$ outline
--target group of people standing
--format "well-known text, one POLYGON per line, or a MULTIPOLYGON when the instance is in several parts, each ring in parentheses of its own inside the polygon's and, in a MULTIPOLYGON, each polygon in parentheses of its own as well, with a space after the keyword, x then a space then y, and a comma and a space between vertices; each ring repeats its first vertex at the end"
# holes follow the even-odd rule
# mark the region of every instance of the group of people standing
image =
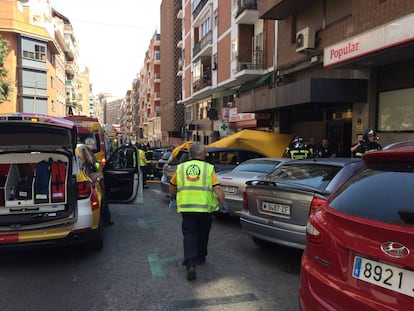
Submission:
MULTIPOLYGON (((336 153, 330 144, 329 139, 325 137, 322 139, 320 145, 315 146, 313 138, 309 139, 309 142, 305 142, 302 138, 297 136, 293 139, 291 143, 287 148, 285 154, 286 157, 294 159, 323 158, 332 158, 336 157, 336 153)), ((350 149, 352 157, 362 157, 363 154, 374 151, 381 150, 382 148, 380 144, 376 142, 377 139, 375 131, 371 129, 367 129, 364 133, 358 133, 356 137, 357 137, 357 142, 352 145, 350 149)))
POLYGON ((293 139, 291 143, 287 148, 285 154, 286 157, 294 159, 322 158, 332 158, 336 157, 336 153, 331 146, 327 137, 323 138, 320 145, 315 145, 314 138, 310 138, 309 142, 305 142, 303 138, 298 136, 293 139))

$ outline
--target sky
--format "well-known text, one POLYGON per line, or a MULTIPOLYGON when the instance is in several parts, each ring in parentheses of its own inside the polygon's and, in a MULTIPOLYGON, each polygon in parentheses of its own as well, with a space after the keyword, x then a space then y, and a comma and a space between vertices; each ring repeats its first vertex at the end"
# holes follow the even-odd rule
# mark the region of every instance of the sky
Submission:
POLYGON ((79 49, 79 64, 88 66, 94 94, 108 92, 117 97, 121 98, 125 96, 127 90, 131 88, 132 82, 136 77, 144 63, 145 54, 149 47, 150 41, 155 31, 160 32, 160 10, 161 0, 50 0, 52 7, 71 21, 74 33, 78 41, 79 49))

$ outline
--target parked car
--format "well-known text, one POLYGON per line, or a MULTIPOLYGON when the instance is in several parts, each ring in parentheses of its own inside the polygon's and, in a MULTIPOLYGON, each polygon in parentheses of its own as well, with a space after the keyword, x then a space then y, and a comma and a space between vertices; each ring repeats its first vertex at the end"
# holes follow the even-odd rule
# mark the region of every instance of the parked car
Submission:
POLYGON ((161 178, 162 176, 163 168, 164 166, 167 162, 171 155, 172 151, 171 149, 164 149, 164 150, 159 158, 155 161, 155 165, 154 172, 155 177, 161 178))
MULTIPOLYGON (((103 187, 102 175, 94 153, 89 145, 77 144, 77 127, 71 120, 38 114, 15 113, 10 115, 1 115, 0 120, 0 248, 23 248, 54 245, 84 244, 93 249, 99 249, 103 246, 102 223, 102 208, 106 203, 103 188, 107 186, 113 190, 112 180, 108 179, 103 187)), ((123 187, 118 181, 124 176, 123 170, 118 170, 115 182, 118 188, 123 187)), ((113 198, 112 192, 107 195, 113 198)), ((133 187, 128 184, 128 190, 133 187)))
POLYGON ((242 230, 252 237, 253 241, 260 246, 264 246, 270 242, 304 250, 306 243, 306 226, 310 210, 316 208, 325 201, 329 194, 357 171, 361 166, 361 160, 348 158, 320 158, 304 160, 292 160, 276 168, 261 180, 246 182, 245 199, 243 209, 240 215, 240 219, 242 230))
MULTIPOLYGON (((215 166, 215 170, 216 172, 231 170, 239 164, 249 159, 261 157, 265 157, 263 154, 253 151, 239 148, 213 147, 207 147, 206 149, 207 153, 206 160, 207 161, 215 166)), ((189 159, 189 153, 188 149, 181 149, 175 157, 172 153, 168 161, 163 168, 163 174, 161 178, 161 189, 168 197, 169 193, 169 182, 176 170, 177 165, 186 161, 189 159)))
POLYGON ((246 181, 253 180, 257 180, 262 178, 276 167, 290 160, 286 158, 273 158, 264 157, 260 158, 256 158, 248 160, 240 164, 230 171, 224 171, 217 173, 219 179, 229 208, 227 213, 232 216, 239 216, 243 205, 243 196, 246 181))
POLYGON ((312 210, 306 227, 307 245, 304 251, 301 264, 300 301, 301 310, 411 310, 414 303, 414 210, 413 206, 414 164, 414 146, 369 153, 363 156, 363 168, 347 181, 328 198, 327 202, 312 210))

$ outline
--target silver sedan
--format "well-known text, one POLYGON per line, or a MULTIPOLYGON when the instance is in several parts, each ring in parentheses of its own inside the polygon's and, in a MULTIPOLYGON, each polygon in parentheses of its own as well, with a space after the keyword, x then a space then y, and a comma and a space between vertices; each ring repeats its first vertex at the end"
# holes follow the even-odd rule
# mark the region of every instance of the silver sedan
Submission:
POLYGON ((251 180, 258 180, 264 177, 268 173, 278 166, 290 160, 286 158, 272 158, 264 157, 262 158, 257 158, 248 160, 240 164, 230 171, 217 172, 217 175, 225 195, 226 201, 229 207, 228 214, 232 216, 238 216, 242 209, 243 203, 243 193, 245 189, 245 182, 251 180))

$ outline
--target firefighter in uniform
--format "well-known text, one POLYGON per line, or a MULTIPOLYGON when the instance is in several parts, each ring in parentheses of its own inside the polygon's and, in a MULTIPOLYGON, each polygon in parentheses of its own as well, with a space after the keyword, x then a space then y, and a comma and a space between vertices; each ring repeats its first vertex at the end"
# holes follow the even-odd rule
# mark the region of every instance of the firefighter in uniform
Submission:
POLYGON ((382 150, 382 146, 378 143, 376 141, 377 137, 376 136, 376 132, 372 129, 368 129, 364 131, 363 135, 363 139, 360 145, 356 150, 355 153, 355 157, 362 157, 364 153, 372 152, 380 150, 382 150))
POLYGON ((301 137, 295 137, 292 141, 288 148, 287 148, 285 153, 286 157, 293 159, 307 159, 313 157, 313 148, 312 146, 308 146, 301 137))
POLYGON ((154 150, 148 147, 147 152, 146 150, 147 168, 147 179, 151 180, 154 179, 154 167, 155 161, 153 160, 153 156, 154 150))
POLYGON ((191 281, 196 279, 196 264, 204 264, 207 254, 207 250, 209 235, 212 223, 212 213, 219 211, 219 202, 221 207, 221 212, 227 212, 228 208, 226 204, 224 195, 214 169, 213 165, 205 161, 206 153, 204 145, 198 142, 194 142, 189 149, 190 160, 178 165, 176 172, 171 178, 169 189, 171 197, 176 197, 177 205, 177 212, 182 214, 182 227, 184 250, 184 260, 183 265, 187 266, 187 280, 191 281))

